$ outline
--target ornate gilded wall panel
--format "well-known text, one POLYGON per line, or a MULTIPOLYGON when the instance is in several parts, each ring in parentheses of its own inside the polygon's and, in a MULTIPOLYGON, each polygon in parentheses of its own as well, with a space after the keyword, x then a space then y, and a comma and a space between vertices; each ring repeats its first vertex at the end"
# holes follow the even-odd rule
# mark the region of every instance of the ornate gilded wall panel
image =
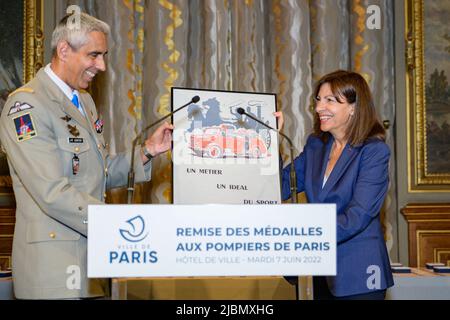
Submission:
POLYGON ((408 223, 409 261, 409 266, 414 267, 424 267, 427 262, 440 262, 448 264, 450 257, 450 203, 410 203, 400 210, 408 223))
POLYGON ((450 138, 450 88, 448 80, 450 76, 450 26, 447 19, 450 14, 450 2, 443 0, 407 0, 405 9, 406 19, 406 52, 407 74, 407 96, 408 158, 408 192, 450 192, 450 138))

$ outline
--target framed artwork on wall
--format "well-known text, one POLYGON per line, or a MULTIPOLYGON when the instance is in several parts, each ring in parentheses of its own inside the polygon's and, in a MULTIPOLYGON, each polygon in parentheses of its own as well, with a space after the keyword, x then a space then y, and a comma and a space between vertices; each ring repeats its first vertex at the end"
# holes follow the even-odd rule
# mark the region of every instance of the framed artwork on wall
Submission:
POLYGON ((406 26, 407 95, 408 165, 408 192, 450 192, 450 67, 450 25, 447 20, 450 15, 450 2, 443 0, 405 0, 406 26))

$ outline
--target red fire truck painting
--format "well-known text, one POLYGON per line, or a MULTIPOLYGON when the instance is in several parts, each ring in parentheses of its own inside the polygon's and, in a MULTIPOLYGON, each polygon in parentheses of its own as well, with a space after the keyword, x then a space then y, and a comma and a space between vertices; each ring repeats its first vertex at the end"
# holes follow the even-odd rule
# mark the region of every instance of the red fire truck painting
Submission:
POLYGON ((258 158, 264 158, 270 155, 266 144, 263 138, 255 130, 242 128, 237 129, 234 125, 226 124, 222 124, 218 126, 212 126, 194 130, 188 137, 188 146, 197 156, 211 158, 237 157, 258 158))

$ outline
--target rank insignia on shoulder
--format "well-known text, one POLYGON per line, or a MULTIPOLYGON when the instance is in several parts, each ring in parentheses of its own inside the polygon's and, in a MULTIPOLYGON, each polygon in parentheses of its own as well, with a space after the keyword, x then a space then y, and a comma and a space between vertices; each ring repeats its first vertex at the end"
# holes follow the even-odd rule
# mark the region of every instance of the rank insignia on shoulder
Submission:
POLYGON ((101 134, 103 130, 103 126, 104 124, 103 120, 99 118, 99 120, 98 118, 96 122, 95 120, 94 127, 95 129, 98 134, 101 134))
POLYGON ((8 97, 10 97, 18 93, 23 92, 29 93, 33 94, 34 92, 35 91, 31 88, 27 87, 21 87, 17 89, 11 93, 10 93, 8 97))
POLYGON ((8 116, 9 116, 22 111, 31 109, 34 108, 30 105, 26 103, 15 102, 14 106, 11 107, 9 111, 8 116))
POLYGON ((17 139, 19 142, 27 140, 32 138, 36 136, 37 135, 33 122, 31 115, 31 114, 28 113, 21 116, 17 117, 13 119, 15 126, 17 139))
POLYGON ((69 129, 70 134, 74 136, 74 137, 78 137, 79 135, 79 131, 76 126, 73 126, 69 124, 67 126, 69 129))

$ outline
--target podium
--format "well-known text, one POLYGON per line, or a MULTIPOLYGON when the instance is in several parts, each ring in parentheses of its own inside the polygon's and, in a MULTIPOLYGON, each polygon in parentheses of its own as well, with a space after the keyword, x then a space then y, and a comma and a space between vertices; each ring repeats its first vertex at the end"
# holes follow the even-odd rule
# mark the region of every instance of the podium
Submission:
POLYGON ((336 208, 334 204, 285 204, 283 205, 91 205, 88 210, 88 278, 112 278, 112 299, 124 299, 127 295, 127 279, 187 279, 219 277, 231 278, 236 277, 273 277, 300 276, 298 298, 303 299, 312 299, 312 275, 336 275, 336 208))
MULTIPOLYGON (((277 277, 214 277, 202 278, 198 277, 186 278, 115 278, 111 279, 112 288, 111 292, 113 300, 267 300, 295 300, 299 298, 302 300, 311 300, 313 296, 311 290, 309 297, 306 293, 306 283, 300 282, 299 290, 305 294, 297 296, 294 286, 287 282, 282 276, 277 277)), ((310 279, 311 281, 312 276, 299 277, 300 281, 310 279)))

